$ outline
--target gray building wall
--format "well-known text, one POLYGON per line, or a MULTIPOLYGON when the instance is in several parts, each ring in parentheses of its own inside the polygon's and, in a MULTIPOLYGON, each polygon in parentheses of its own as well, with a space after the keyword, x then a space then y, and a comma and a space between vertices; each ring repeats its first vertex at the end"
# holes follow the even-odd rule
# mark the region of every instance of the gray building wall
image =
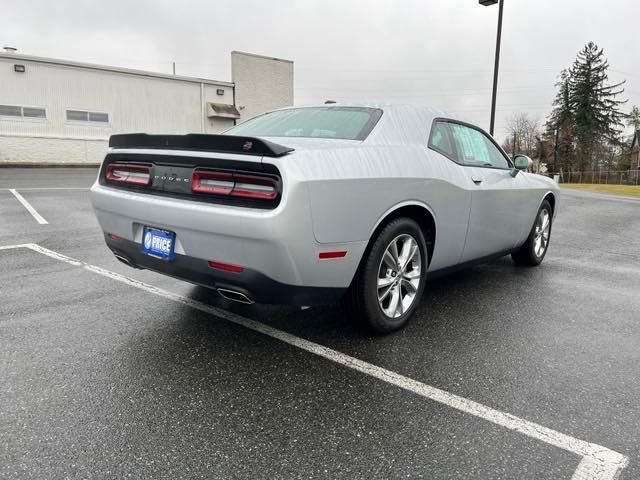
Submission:
POLYGON ((207 102, 233 105, 234 95, 232 83, 182 77, 53 60, 14 54, 0 54, 0 105, 38 107, 46 109, 46 118, 24 118, 0 115, 0 163, 98 163, 104 157, 109 136, 116 133, 136 132, 181 134, 186 133, 217 133, 233 125, 234 119, 207 117, 207 102), (68 109, 102 112, 109 115, 108 123, 73 121, 67 120, 66 113, 68 109), (14 65, 24 65, 25 72, 15 71, 14 65))
POLYGON ((241 116, 238 122, 244 121, 267 111, 293 105, 293 61, 235 51, 231 53, 232 63, 232 81, 236 87, 236 104, 241 116))

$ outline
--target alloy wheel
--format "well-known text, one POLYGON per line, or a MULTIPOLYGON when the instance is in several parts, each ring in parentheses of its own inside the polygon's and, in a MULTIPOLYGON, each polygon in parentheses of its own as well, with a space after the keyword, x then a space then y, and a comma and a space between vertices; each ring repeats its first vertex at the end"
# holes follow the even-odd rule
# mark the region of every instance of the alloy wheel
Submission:
POLYGON ((385 250, 378 269, 377 292, 379 305, 383 313, 390 318, 398 318, 411 307, 414 302, 421 279, 422 260, 419 246, 415 238, 408 234, 402 234, 393 239, 385 250))
POLYGON ((536 221, 534 243, 534 253, 539 258, 544 255, 547 248, 550 234, 550 216, 548 211, 543 208, 539 214, 536 221))

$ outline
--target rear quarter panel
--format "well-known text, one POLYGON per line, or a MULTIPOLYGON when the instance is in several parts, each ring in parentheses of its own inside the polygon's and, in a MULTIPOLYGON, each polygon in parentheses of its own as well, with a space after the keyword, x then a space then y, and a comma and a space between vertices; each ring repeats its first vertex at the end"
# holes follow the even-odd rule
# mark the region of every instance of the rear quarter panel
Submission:
POLYGON ((431 267, 435 269, 453 265, 459 261, 464 246, 471 196, 466 176, 462 175, 459 166, 439 154, 421 146, 362 146, 332 150, 303 152, 288 159, 287 170, 299 170, 298 175, 306 182, 314 235, 317 241, 324 244, 368 241, 378 225, 391 211, 406 205, 420 205, 430 211, 436 223, 436 239, 431 267))

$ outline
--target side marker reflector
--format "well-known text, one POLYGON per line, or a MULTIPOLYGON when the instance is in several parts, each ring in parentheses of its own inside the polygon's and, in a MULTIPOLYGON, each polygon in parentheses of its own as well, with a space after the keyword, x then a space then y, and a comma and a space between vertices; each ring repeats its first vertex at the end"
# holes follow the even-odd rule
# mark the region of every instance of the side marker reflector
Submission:
POLYGON ((240 273, 244 271, 244 267, 231 264, 227 264, 222 262, 212 261, 208 261, 208 265, 213 268, 230 272, 236 273, 240 273))
POLYGON ((319 254, 319 258, 322 259, 329 259, 342 258, 346 256, 347 252, 348 251, 330 251, 326 252, 320 252, 319 254))

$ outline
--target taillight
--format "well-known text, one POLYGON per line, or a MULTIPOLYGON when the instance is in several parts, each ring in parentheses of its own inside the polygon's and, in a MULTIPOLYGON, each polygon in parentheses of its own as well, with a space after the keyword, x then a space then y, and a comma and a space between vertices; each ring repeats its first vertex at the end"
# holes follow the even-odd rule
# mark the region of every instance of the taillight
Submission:
POLYGON ((192 176, 192 190, 196 192, 222 195, 226 195, 230 194, 234 186, 233 174, 226 172, 219 172, 200 170, 195 170, 192 176))
POLYGON ((269 177, 256 176, 252 175, 234 175, 235 185, 231 193, 232 196, 268 200, 272 200, 276 198, 278 194, 277 187, 277 182, 273 179, 269 177))
POLYGON ((112 163, 107 166, 105 177, 107 181, 140 185, 149 185, 151 180, 151 165, 141 164, 112 163))
POLYGON ((276 199, 279 193, 278 184, 278 180, 269 176, 255 175, 197 169, 193 171, 192 180, 192 190, 195 192, 226 196, 239 197, 262 200, 272 200, 276 199))

